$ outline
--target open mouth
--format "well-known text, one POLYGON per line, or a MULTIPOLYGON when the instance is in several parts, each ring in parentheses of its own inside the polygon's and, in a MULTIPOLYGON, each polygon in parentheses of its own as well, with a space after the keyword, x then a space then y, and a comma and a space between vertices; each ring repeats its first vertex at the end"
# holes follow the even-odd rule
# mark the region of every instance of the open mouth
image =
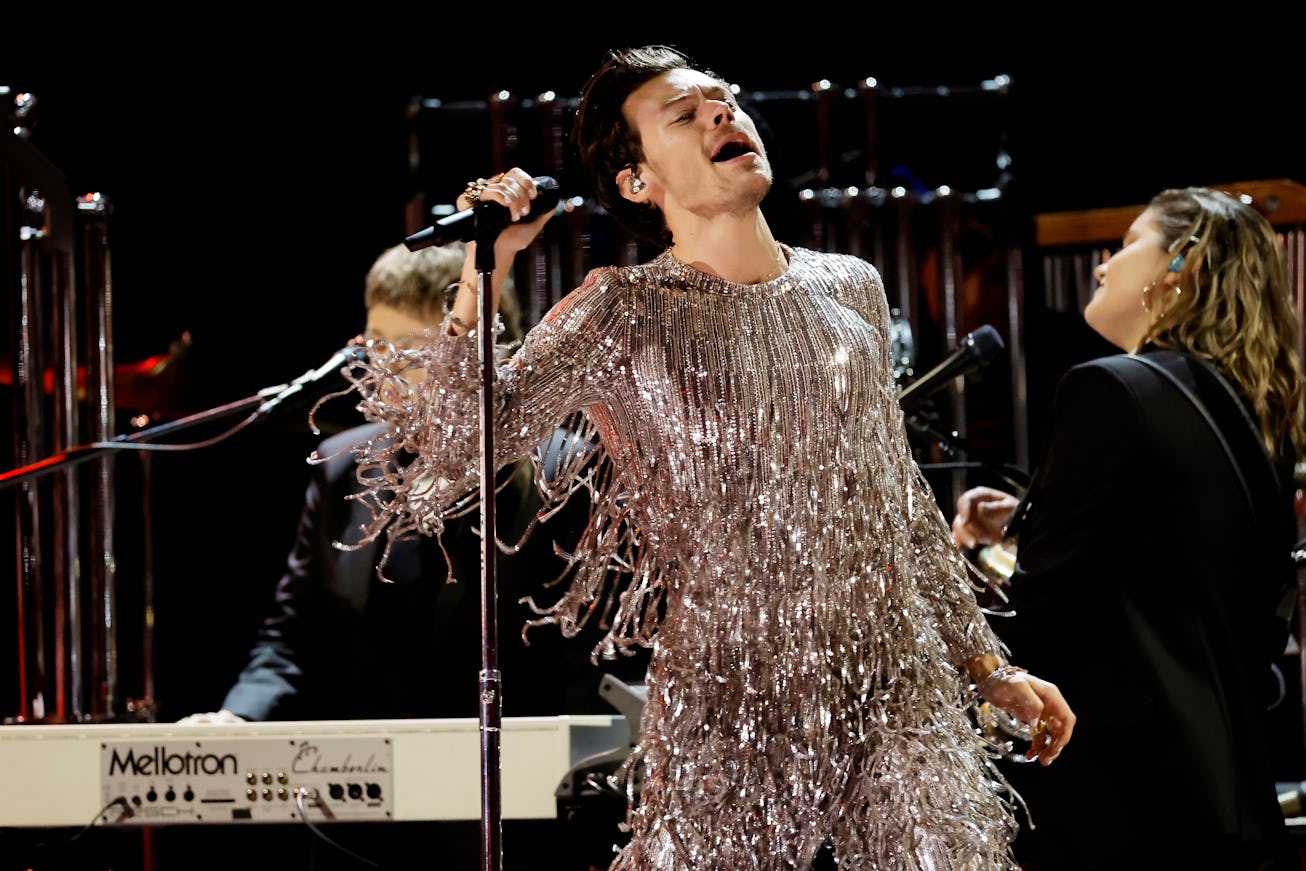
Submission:
POLYGON ((720 149, 711 158, 712 162, 724 162, 732 159, 752 152, 753 149, 745 142, 741 141, 728 141, 722 145, 720 149))

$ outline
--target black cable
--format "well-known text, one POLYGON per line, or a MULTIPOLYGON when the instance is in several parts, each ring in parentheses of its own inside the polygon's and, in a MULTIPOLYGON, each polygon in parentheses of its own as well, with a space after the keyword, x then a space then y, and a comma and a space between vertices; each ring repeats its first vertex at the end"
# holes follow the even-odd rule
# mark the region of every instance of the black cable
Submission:
POLYGON ((305 804, 305 800, 309 791, 303 787, 295 789, 295 806, 304 822, 313 833, 325 843, 367 866, 371 868, 381 868, 382 866, 350 850, 331 838, 317 826, 313 822, 309 817, 305 804))
POLYGON ((87 832, 96 827, 97 823, 116 805, 121 805, 124 811, 119 820, 129 818, 136 813, 124 797, 119 796, 107 804, 96 813, 91 821, 67 838, 55 841, 35 841, 28 846, 34 850, 56 849, 76 842, 87 832))

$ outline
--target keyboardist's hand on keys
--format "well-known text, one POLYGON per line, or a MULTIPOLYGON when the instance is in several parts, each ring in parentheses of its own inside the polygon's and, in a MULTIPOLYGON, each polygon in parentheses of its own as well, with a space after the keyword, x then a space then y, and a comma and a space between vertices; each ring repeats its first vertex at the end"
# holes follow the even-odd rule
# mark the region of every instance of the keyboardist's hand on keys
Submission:
POLYGON ((176 722, 181 725, 216 725, 246 722, 243 718, 227 710, 223 709, 216 712, 198 713, 186 716, 176 722))

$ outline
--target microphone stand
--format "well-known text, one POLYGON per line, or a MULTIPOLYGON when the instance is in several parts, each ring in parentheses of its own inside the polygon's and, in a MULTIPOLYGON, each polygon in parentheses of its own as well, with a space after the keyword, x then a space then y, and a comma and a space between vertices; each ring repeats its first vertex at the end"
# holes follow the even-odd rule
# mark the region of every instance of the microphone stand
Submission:
POLYGON ((496 473, 494 455, 493 389, 495 380, 492 290, 492 276, 495 265, 494 242, 499 228, 494 225, 492 209, 503 209, 500 205, 491 201, 474 205, 479 318, 477 329, 481 383, 480 423, 482 464, 480 517, 482 544, 482 666, 479 683, 482 778, 482 835, 484 871, 498 871, 502 865, 501 775, 501 674, 498 668, 497 643, 497 593, 495 580, 497 527, 495 520, 496 473))
POLYGON ((224 438, 267 417, 286 401, 300 394, 306 388, 349 363, 354 355, 361 354, 362 346, 355 338, 347 348, 337 353, 323 366, 308 371, 291 382, 262 389, 255 395, 129 434, 120 434, 108 440, 72 446, 46 458, 0 474, 0 489, 22 481, 50 474, 68 466, 79 464, 111 451, 123 450, 125 446, 152 442, 166 435, 248 411, 247 417, 225 433, 224 438))
POLYGON ((954 457, 968 453, 968 449, 965 443, 956 432, 946 433, 920 413, 909 412, 903 417, 908 430, 934 439, 940 449, 950 457, 954 457))
MULTIPOLYGON (((949 470, 962 469, 983 470, 997 477, 1018 491, 1018 495, 1023 495, 1030 483, 1030 477, 1026 472, 1006 464, 996 465, 983 461, 957 461, 952 462, 926 463, 918 464, 922 471, 931 470, 949 470)), ((909 431, 928 436, 934 439, 939 447, 948 457, 957 458, 969 455, 969 445, 954 432, 946 433, 920 414, 910 412, 905 415, 905 424, 909 431)))
MULTIPOLYGON (((132 444, 153 441, 159 437, 248 410, 256 414, 260 406, 268 402, 267 390, 250 397, 206 410, 180 419, 128 434, 117 436, 106 442, 84 444, 71 447, 51 456, 0 474, 0 489, 18 482, 52 473, 67 466, 75 465, 116 449, 119 444, 132 444)), ((269 390, 284 390, 284 384, 269 390)))

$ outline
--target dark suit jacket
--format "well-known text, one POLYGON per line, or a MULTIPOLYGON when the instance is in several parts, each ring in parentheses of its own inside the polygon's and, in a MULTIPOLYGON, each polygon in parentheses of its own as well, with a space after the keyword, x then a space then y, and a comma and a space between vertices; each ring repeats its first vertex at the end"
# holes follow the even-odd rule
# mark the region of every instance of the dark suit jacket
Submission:
MULTIPOLYGON (((345 495, 360 491, 348 446, 382 431, 371 425, 345 431, 323 441, 318 455, 334 458, 314 466, 295 540, 270 613, 262 625, 248 663, 222 703, 225 708, 249 720, 477 717, 482 653, 481 540, 476 533, 479 511, 450 522, 443 538, 457 582, 447 584, 448 566, 434 538, 396 542, 385 572, 392 584, 379 579, 375 570, 385 538, 354 551, 336 549, 334 542, 358 542, 360 527, 368 518, 366 505, 345 495)), ((567 547, 583 528, 589 505, 578 492, 566 508, 535 529, 521 552, 495 556, 498 597, 498 664, 503 676, 503 716, 614 712, 596 693, 604 669, 629 681, 642 679, 646 659, 634 657, 601 669, 588 661, 598 629, 567 640, 551 625, 531 630, 526 646, 520 632, 530 612, 516 600, 530 592, 550 602, 543 584, 553 579, 564 565, 554 552, 554 540, 567 547)), ((496 495, 501 540, 513 542, 541 505, 530 480, 515 479, 496 495)))
POLYGON ((1295 536, 1290 465, 1279 467, 1277 482, 1238 408, 1208 372, 1183 355, 1166 352, 1152 355, 1201 396, 1233 450, 1260 512, 1255 518, 1231 464, 1197 411, 1162 376, 1123 358, 1096 360, 1070 369, 1058 387, 1049 446, 1009 531, 1018 537, 1018 561, 1008 589, 1016 616, 992 618, 992 625, 1011 649, 1012 660, 1059 685, 1079 719, 1068 747, 1051 767, 1011 765, 1009 771, 1028 804, 1036 829, 1022 833, 1016 844, 1035 870, 1140 866, 1143 854, 1169 856, 1181 844, 1212 868, 1238 868, 1239 844, 1281 838, 1285 827, 1277 802, 1266 727, 1270 665, 1286 640, 1273 616, 1281 585, 1296 582, 1290 555, 1295 536))

